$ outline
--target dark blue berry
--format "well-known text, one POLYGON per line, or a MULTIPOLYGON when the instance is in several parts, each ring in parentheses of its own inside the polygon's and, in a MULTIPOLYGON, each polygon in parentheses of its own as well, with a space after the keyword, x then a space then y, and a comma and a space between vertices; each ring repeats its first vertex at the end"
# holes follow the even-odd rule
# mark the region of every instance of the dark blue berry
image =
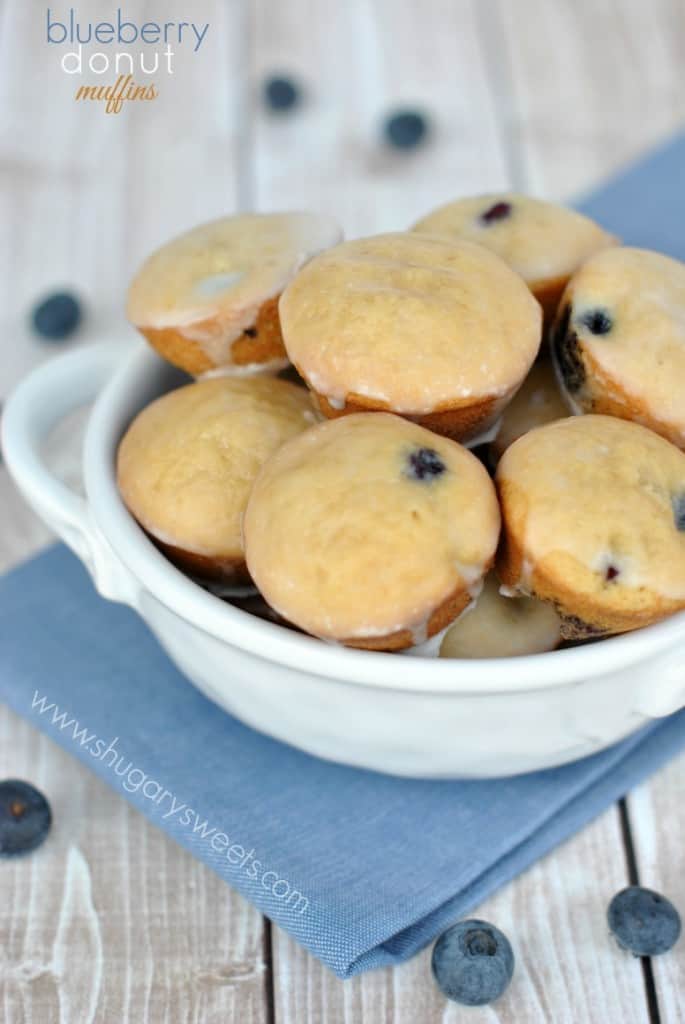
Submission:
POLYGON ((283 112, 291 110, 299 104, 301 97, 299 86, 290 78, 285 76, 271 76, 264 82, 264 97, 267 105, 272 111, 283 112))
POLYGON ((677 530, 681 532, 685 532, 685 492, 673 498, 673 508, 674 518, 677 530))
POLYGON ((50 829, 52 818, 50 808, 44 796, 30 784, 19 780, 5 780, 0 783, 0 856, 11 856, 29 852, 43 843, 50 829))
POLYGON ((579 319, 579 323, 590 331, 593 335, 605 335, 609 333, 613 326, 613 321, 607 312, 600 309, 585 312, 579 319))
POLYGON ((483 223, 490 224, 508 218, 512 211, 512 207, 510 203, 504 201, 500 201, 492 205, 489 209, 482 213, 480 218, 483 223))
POLYGON ((408 462, 407 475, 416 480, 431 480, 439 476, 446 471, 446 467, 439 455, 435 450, 427 448, 422 448, 412 451, 408 456, 408 462))
POLYGON ((631 886, 621 891, 613 897, 607 912, 609 928, 621 947, 637 956, 654 956, 668 951, 676 943, 681 931, 681 921, 678 913, 669 900, 654 891, 638 886, 631 886))
POLYGON ((611 582, 615 580, 620 574, 620 570, 616 567, 610 564, 605 571, 605 578, 607 582, 611 582))
POLYGON ((56 293, 42 300, 34 309, 31 317, 33 326, 36 332, 43 337, 52 340, 60 340, 65 338, 75 331, 81 320, 81 308, 79 302, 75 296, 69 293, 56 293))
POLYGON ((388 115, 385 121, 383 130, 386 141, 395 148, 404 149, 414 148, 421 144, 428 132, 428 123, 426 117, 418 111, 406 110, 401 110, 388 115))
POLYGON ((433 974, 440 990, 449 998, 464 1005, 473 1006, 485 1005, 499 998, 508 986, 514 971, 514 955, 508 939, 495 926, 480 920, 472 919, 460 922, 441 935, 434 946, 431 964, 433 974))

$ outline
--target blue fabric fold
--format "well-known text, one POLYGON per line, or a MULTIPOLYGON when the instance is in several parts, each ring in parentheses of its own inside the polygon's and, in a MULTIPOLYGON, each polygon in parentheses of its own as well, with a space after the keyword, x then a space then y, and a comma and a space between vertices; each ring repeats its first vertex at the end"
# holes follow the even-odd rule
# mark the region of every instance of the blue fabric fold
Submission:
MULTIPOLYGON (((0 579, 0 699, 64 746, 167 833, 201 859, 341 977, 407 959, 442 930, 575 831, 685 747, 685 711, 649 727, 600 755, 556 769, 503 780, 457 782, 398 779, 327 763, 254 732, 214 706, 181 676, 141 621, 131 611, 98 599, 83 569, 65 548, 58 545, 0 579)), ((678 138, 597 191, 578 205, 630 243, 655 248, 683 258, 685 244, 678 227, 684 222, 685 138, 678 138)))

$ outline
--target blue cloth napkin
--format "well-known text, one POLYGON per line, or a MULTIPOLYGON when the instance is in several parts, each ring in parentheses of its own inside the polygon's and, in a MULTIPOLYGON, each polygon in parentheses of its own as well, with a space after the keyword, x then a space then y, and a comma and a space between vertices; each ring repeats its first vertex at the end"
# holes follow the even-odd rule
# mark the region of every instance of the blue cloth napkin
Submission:
POLYGON ((609 180, 576 204, 578 209, 597 220, 610 231, 616 234, 625 244, 658 251, 685 261, 685 197, 683 185, 685 178, 685 133, 670 140, 609 180))
MULTIPOLYGON (((458 782, 403 780, 329 764, 256 733, 216 708, 180 675, 141 621, 130 610, 98 600, 83 569, 66 549, 58 545, 0 580, 0 698, 79 758, 151 820, 208 865, 342 977, 407 959, 447 926, 580 827, 685 746, 685 711, 652 726, 600 755, 557 769, 503 780, 458 782)), ((685 139, 680 138, 596 193, 581 206, 629 242, 685 256, 678 226, 685 221, 685 139)))

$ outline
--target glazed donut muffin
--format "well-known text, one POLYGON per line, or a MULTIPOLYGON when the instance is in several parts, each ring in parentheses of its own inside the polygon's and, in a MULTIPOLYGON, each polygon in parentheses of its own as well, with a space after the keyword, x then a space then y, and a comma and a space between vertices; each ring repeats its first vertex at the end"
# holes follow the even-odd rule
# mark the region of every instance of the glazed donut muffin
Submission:
POLYGON ((500 461, 496 476, 503 516, 503 538, 498 557, 498 574, 510 592, 536 596, 555 605, 562 617, 563 637, 573 639, 623 632, 645 626, 685 608, 685 454, 669 442, 640 425, 612 417, 589 415, 558 420, 527 433, 508 448, 500 461))
POLYGON ((141 411, 129 427, 119 447, 117 465, 118 486, 129 511, 163 551, 181 567, 201 577, 220 580, 239 581, 247 579, 241 536, 241 519, 252 483, 266 458, 283 443, 312 424, 317 419, 305 388, 268 377, 235 378, 220 377, 184 386, 161 397, 141 411))
POLYGON ((442 640, 439 655, 444 658, 489 658, 527 655, 554 650, 561 643, 561 620, 555 609, 549 604, 530 597, 506 597, 500 591, 500 584, 495 574, 491 573, 487 578, 481 593, 471 608, 467 609, 447 630, 442 640))
POLYGON ((605 413, 642 423, 680 447, 685 446, 685 264, 658 253, 631 248, 606 249, 592 257, 574 276, 566 289, 553 335, 553 354, 560 382, 573 411, 605 413))
POLYGON ((330 418, 353 412, 382 410, 394 412, 455 440, 470 440, 487 430, 519 387, 536 356, 541 340, 541 311, 522 280, 490 251, 473 243, 398 232, 344 243, 315 257, 284 291, 280 303, 281 326, 288 355, 315 395, 322 413, 330 418))
POLYGON ((501 519, 493 485, 481 463, 466 448, 396 416, 380 413, 353 415, 319 424, 287 443, 265 463, 252 490, 244 520, 245 551, 250 574, 269 604, 283 617, 313 635, 353 647, 397 651, 422 642, 449 624, 477 595, 483 578, 494 559, 501 519))
POLYGON ((586 216, 562 206, 514 193, 498 193, 460 199, 438 208, 417 222, 412 230, 467 239, 487 247, 497 254, 524 279, 543 308, 546 324, 552 320, 564 288, 572 273, 588 258, 598 250, 616 244, 617 240, 586 216))
POLYGON ((312 255, 342 240, 341 230, 330 217, 309 213, 243 214, 216 220, 198 227, 168 242, 149 257, 130 284, 127 309, 128 318, 164 358, 195 376, 220 368, 244 373, 256 369, 278 369, 287 365, 278 316, 278 297, 287 283, 312 255))
POLYGON ((519 391, 504 411, 497 434, 489 446, 490 461, 495 464, 509 445, 533 428, 569 415, 568 410, 560 390, 553 367, 548 360, 539 360, 532 368, 519 391))

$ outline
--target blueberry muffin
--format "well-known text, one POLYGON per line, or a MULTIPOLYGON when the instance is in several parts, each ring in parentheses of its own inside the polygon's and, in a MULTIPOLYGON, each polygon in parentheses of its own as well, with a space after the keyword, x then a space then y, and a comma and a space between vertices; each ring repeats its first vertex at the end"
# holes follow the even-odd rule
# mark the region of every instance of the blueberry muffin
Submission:
POLYGON ((586 216, 562 206, 514 193, 498 193, 460 199, 432 211, 415 225, 413 230, 467 239, 487 247, 496 253, 524 279, 543 308, 546 323, 551 322, 568 279, 581 264, 597 251, 616 244, 617 240, 586 216))
POLYGON ((526 596, 507 597, 501 593, 499 580, 492 572, 486 579, 482 592, 474 603, 447 630, 442 640, 439 655, 444 658, 491 658, 527 655, 554 650, 561 642, 561 619, 552 605, 526 596))
POLYGON ((278 299, 286 284, 312 255, 340 241, 341 231, 331 218, 311 213, 242 214, 217 220, 198 227, 168 242, 149 257, 130 284, 127 309, 128 318, 164 358, 195 376, 217 369, 244 373, 250 370, 277 369, 287 365, 278 316, 278 299))
POLYGON ((612 417, 589 415, 559 420, 533 430, 514 442, 501 457, 496 476, 503 517, 503 538, 498 557, 498 576, 512 591, 552 602, 562 617, 562 634, 567 640, 625 632, 647 625, 685 608, 685 454, 658 435, 640 425, 612 417))
POLYGON ((568 410, 557 381, 554 369, 549 360, 539 360, 532 368, 519 391, 504 411, 497 434, 489 446, 489 460, 494 466, 503 453, 516 439, 535 427, 568 416, 568 410))
POLYGON ((633 420, 649 427, 685 450, 685 264, 657 253, 628 247, 609 249, 592 257, 573 277, 566 289, 553 335, 553 354, 560 382, 569 403, 575 412, 596 412, 633 420))
POLYGON ((248 569, 260 592, 279 614, 310 634, 353 647, 396 651, 425 641, 450 623, 478 593, 483 577, 494 560, 501 518, 493 485, 481 463, 464 447, 394 415, 380 413, 372 415, 358 414, 318 424, 285 445, 265 463, 252 490, 244 520, 244 539, 248 569))
POLYGON ((266 458, 286 441, 312 424, 317 419, 306 389, 268 377, 233 378, 221 377, 190 384, 162 396, 140 412, 128 429, 118 450, 117 471, 119 490, 128 509, 155 542, 179 566, 201 577, 234 582, 246 579, 240 523, 252 483, 266 458))
POLYGON ((541 340, 541 311, 522 280, 491 252, 470 242, 406 233, 397 233, 350 241, 316 256, 284 291, 280 303, 280 317, 288 356, 312 390, 324 415, 330 418, 361 411, 391 411, 456 440, 471 440, 490 428, 522 382, 536 356, 541 340))

